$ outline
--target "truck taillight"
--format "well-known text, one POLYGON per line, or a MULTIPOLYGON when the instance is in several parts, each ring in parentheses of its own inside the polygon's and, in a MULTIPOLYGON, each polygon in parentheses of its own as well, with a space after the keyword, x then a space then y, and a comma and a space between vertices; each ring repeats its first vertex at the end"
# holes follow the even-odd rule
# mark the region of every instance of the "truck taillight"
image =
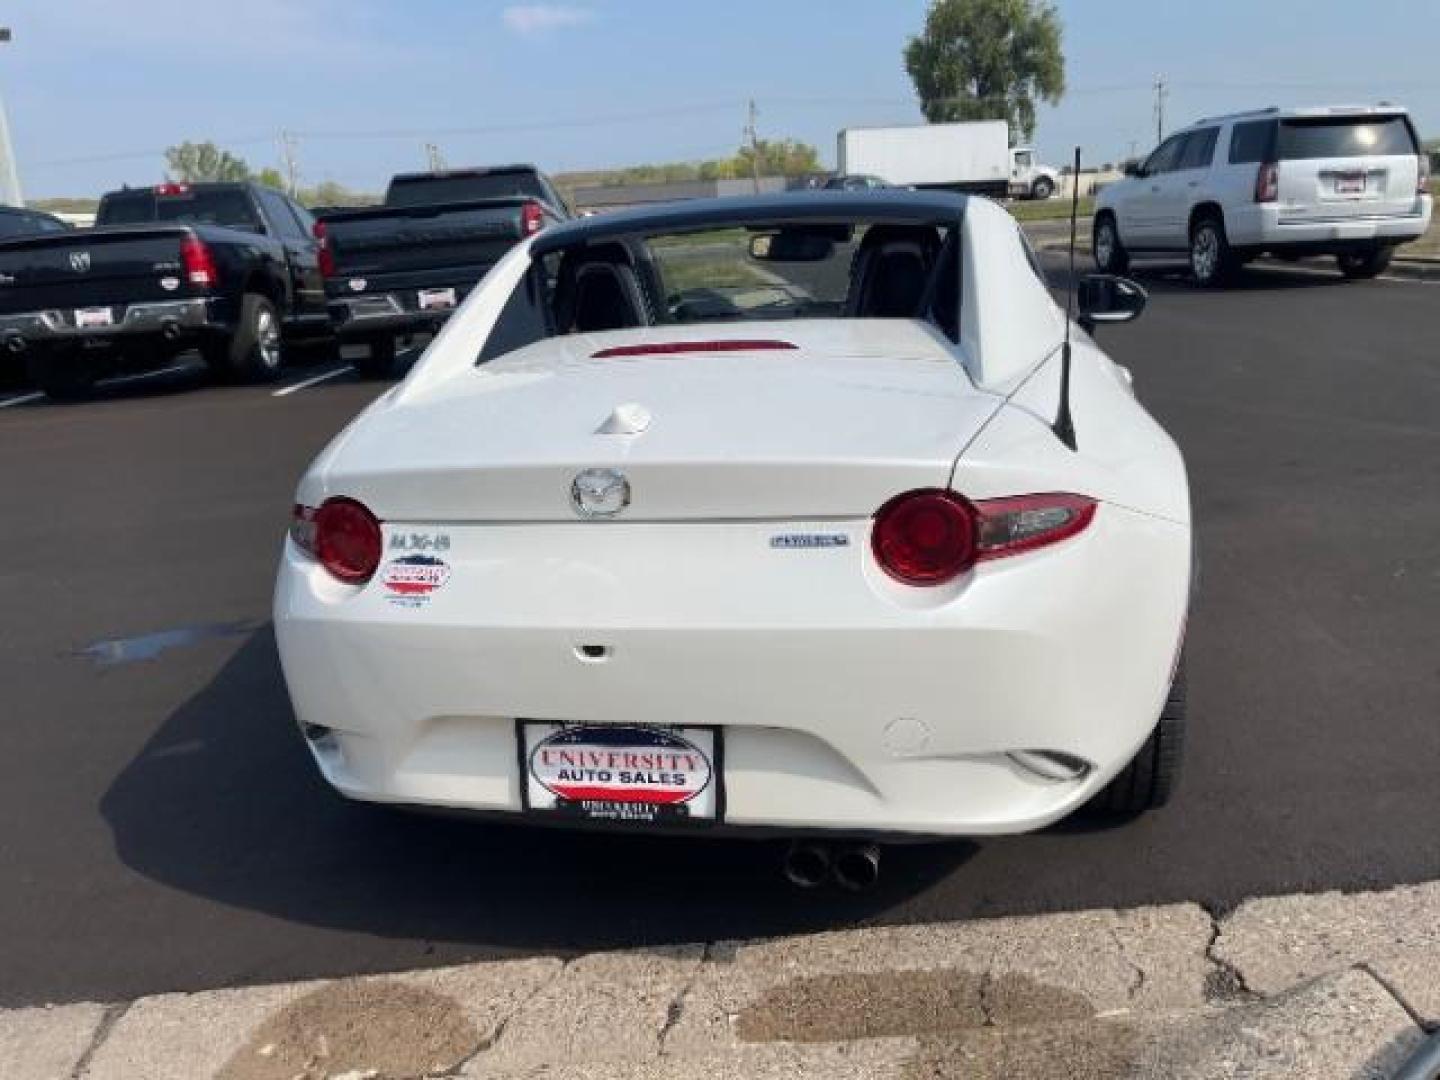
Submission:
POLYGON ((522 234, 527 237, 539 232, 545 226, 543 209, 538 202, 529 201, 522 205, 522 234))
POLYGON ((949 490, 923 489, 899 495, 876 512, 870 544, 877 562, 890 576, 903 583, 922 587, 946 584, 981 561, 1012 556, 1060 542, 1084 530, 1093 520, 1097 505, 1093 499, 1066 493, 1051 493, 985 500, 974 503, 949 490))
POLYGON ((183 273, 188 284, 204 287, 212 287, 218 283, 218 272, 212 253, 206 244, 195 235, 191 234, 184 237, 181 243, 181 258, 183 273))
POLYGON ((165 183, 153 187, 153 193, 157 196, 177 196, 189 194, 190 189, 188 184, 178 183, 165 183))
POLYGON ((1422 151, 1418 157, 1418 171, 1417 194, 1423 195, 1429 193, 1431 174, 1430 159, 1427 152, 1422 151))
POLYGON ((1258 203, 1266 203, 1278 201, 1278 164, 1274 162, 1265 162, 1260 165, 1257 174, 1254 195, 1254 201, 1258 203))
POLYGON ((326 224, 322 221, 316 221, 313 226, 312 233, 318 245, 318 257, 319 269, 323 277, 332 277, 336 270, 334 254, 329 242, 326 224))

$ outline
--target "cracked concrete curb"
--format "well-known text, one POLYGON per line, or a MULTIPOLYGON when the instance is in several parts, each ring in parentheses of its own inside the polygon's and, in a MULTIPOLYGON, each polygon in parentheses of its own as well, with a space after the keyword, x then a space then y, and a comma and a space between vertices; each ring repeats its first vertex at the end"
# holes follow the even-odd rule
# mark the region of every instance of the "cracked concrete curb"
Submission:
POLYGON ((0 1060, 6 1080, 107 1080, 143 1076, 150 1080, 357 1080, 398 1076, 493 1078, 800 1076, 980 1077, 1017 1075, 1130 1076, 1389 1076, 1440 1022, 1440 886, 1439 882, 1378 893, 1281 897, 1250 901, 1220 919, 1193 904, 829 932, 795 937, 484 963, 399 974, 146 997, 133 1002, 0 1010, 0 1060))

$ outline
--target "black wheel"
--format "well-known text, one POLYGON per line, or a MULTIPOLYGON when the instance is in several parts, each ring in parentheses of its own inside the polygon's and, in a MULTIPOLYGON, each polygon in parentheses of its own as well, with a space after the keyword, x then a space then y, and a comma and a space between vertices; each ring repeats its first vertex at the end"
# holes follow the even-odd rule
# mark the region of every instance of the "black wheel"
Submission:
POLYGON ((1041 177, 1036 179, 1032 185, 1031 194, 1033 199, 1038 200, 1047 200, 1054 194, 1055 186, 1053 181, 1048 177, 1041 177))
POLYGON ((26 367, 31 382, 52 399, 65 401, 80 400, 90 395, 100 374, 98 363, 80 349, 35 349, 27 356, 26 367))
POLYGON ((1375 278, 1389 266, 1393 253, 1393 247, 1383 246, 1366 252, 1344 253, 1337 255, 1337 264, 1344 277, 1350 280, 1375 278))
POLYGON ((1167 804, 1178 783, 1184 752, 1187 718, 1185 665, 1182 657, 1155 729, 1129 764, 1090 803, 1087 809, 1096 815, 1131 816, 1167 804))
POLYGON ((276 308, 272 301, 260 294, 248 293, 243 296, 237 327, 230 337, 216 339, 206 343, 202 349, 206 363, 216 375, 223 379, 257 383, 272 382, 281 375, 281 328, 276 308))
POLYGON ((1213 287, 1223 284, 1230 277, 1238 263, 1228 243, 1223 221, 1212 215, 1200 218, 1192 225, 1190 237, 1190 268, 1195 281, 1203 287, 1213 287))
POLYGON ((1120 239, 1116 220, 1112 214, 1106 212, 1096 217, 1092 234, 1092 251, 1095 265, 1102 273, 1113 274, 1125 274, 1129 267, 1129 256, 1120 239))
POLYGON ((354 361, 355 368, 362 375, 368 378, 387 378, 393 375, 396 365, 396 342, 392 337, 372 338, 365 343, 365 354, 354 361))

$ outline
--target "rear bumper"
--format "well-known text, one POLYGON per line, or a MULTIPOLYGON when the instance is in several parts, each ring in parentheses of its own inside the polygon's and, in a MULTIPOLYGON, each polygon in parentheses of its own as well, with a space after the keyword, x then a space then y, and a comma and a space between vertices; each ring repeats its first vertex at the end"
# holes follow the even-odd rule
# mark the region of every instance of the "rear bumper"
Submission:
POLYGON ((332 325, 339 337, 354 339, 381 335, 396 336, 413 333, 433 332, 443 325, 463 301, 468 290, 456 287, 456 307, 440 309, 422 310, 415 306, 414 291, 355 294, 329 298, 328 308, 332 325))
POLYGON ((1248 205, 1226 211, 1226 227, 1229 240, 1234 247, 1274 251, 1278 250, 1307 251, 1318 253, 1347 251, 1408 242, 1423 236, 1431 223, 1432 197, 1424 196, 1417 199, 1413 211, 1407 214, 1301 219, 1287 218, 1285 208, 1271 205, 1248 205))
POLYGON ((845 546, 803 552, 771 548, 768 538, 797 524, 452 527, 447 530, 449 578, 421 607, 396 605, 377 580, 359 591, 340 585, 287 543, 274 600, 277 641, 294 708, 322 773, 342 793, 359 799, 522 815, 517 720, 709 726, 721 728, 727 828, 934 836, 1022 832, 1047 825, 1082 805, 1126 764, 1154 726, 1167 690, 1188 601, 1190 550, 1188 529, 1107 505, 1087 533, 1059 547, 980 568, 957 585, 917 599, 870 566, 867 522, 823 525, 851 536, 845 546), (1014 755, 1024 750, 1063 753, 1086 763, 1081 776, 1057 780, 1039 776, 1014 755), (583 656, 584 644, 606 649, 603 663, 583 656), (725 566, 725 574, 698 573, 703 566, 725 566))
POLYGON ((192 298, 183 300, 129 304, 111 326, 76 327, 71 313, 58 310, 46 310, 0 315, 0 340, 14 350, 17 341, 26 345, 147 335, 156 335, 177 338, 205 331, 223 330, 228 328, 218 319, 214 300, 207 298, 192 298))

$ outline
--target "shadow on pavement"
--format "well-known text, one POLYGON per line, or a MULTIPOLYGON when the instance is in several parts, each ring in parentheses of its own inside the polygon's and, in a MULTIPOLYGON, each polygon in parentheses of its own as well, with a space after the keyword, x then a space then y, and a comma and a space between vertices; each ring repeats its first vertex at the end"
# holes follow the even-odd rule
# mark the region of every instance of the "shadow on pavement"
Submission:
POLYGON ((820 929, 872 919, 951 873, 977 850, 968 843, 905 846, 888 850, 882 882, 866 894, 796 890, 780 875, 778 842, 571 833, 398 813, 345 801, 323 784, 297 734, 278 666, 272 631, 268 626, 251 637, 206 688, 175 712, 114 781, 100 805, 124 864, 150 879, 198 896, 300 923, 391 937, 460 942, 478 946, 563 950, 649 945, 820 929))

